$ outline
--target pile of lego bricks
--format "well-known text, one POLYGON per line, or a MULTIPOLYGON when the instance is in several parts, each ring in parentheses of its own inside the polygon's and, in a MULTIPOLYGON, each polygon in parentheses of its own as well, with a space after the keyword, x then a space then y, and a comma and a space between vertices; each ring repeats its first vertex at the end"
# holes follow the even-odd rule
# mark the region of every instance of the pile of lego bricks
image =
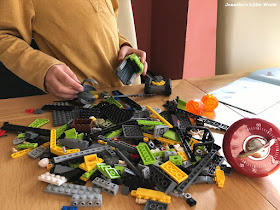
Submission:
POLYGON ((189 186, 198 183, 217 183, 218 187, 224 187, 225 175, 230 175, 232 169, 223 164, 224 158, 218 154, 220 147, 215 144, 211 131, 202 124, 206 123, 220 130, 226 130, 228 126, 187 112, 182 109, 177 96, 175 100, 167 102, 164 106, 167 110, 162 112, 159 108, 143 107, 126 97, 124 106, 113 98, 102 101, 97 105, 87 108, 60 103, 45 105, 42 110, 51 110, 53 114, 53 126, 63 125, 57 129, 50 130, 38 128, 49 121, 38 119, 28 126, 13 125, 6 122, 1 129, 10 132, 21 133, 13 143, 19 151, 12 154, 12 158, 17 158, 27 154, 33 159, 40 158, 39 165, 46 168, 50 171, 38 177, 39 180, 50 183, 45 190, 46 193, 52 193, 60 195, 72 196, 72 206, 102 206, 102 197, 101 190, 114 196, 119 192, 119 185, 123 185, 121 189, 121 194, 135 196, 138 204, 146 203, 144 209, 167 209, 172 196, 181 197, 191 206, 195 205, 196 201, 190 194, 185 192, 189 186), (85 187, 86 182, 91 182, 93 187, 85 187), (194 125, 190 122, 190 117, 194 119, 194 125))

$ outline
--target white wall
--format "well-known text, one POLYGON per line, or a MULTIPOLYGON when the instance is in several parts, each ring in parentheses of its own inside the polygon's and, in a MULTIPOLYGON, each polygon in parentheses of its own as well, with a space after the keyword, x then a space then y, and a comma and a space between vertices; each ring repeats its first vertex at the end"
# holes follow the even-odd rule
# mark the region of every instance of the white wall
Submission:
POLYGON ((280 66, 280 0, 218 0, 218 15, 217 40, 216 74, 232 73, 239 72, 249 72, 264 68, 280 66), (263 4, 264 2, 269 3, 274 3, 279 4, 275 7, 266 7, 262 5, 261 7, 246 6, 230 7, 224 5, 227 3, 245 3, 249 4, 258 3, 263 4))

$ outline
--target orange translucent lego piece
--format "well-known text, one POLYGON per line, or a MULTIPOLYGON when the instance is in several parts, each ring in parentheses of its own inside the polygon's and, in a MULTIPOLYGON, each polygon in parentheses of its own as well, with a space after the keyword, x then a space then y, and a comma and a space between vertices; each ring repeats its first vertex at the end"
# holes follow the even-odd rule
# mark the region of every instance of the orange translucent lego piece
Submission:
POLYGON ((164 164, 160 165, 160 168, 164 171, 173 179, 178 183, 180 183, 189 177, 188 176, 187 174, 186 174, 180 169, 170 161, 165 162, 164 164))
POLYGON ((145 199, 145 200, 149 199, 157 201, 162 202, 169 204, 171 201, 171 197, 162 192, 154 190, 147 189, 143 188, 137 188, 137 190, 133 190, 131 191, 131 195, 136 197, 136 199, 145 199))
POLYGON ((202 114, 204 111, 204 106, 203 102, 199 99, 193 99, 195 100, 190 100, 186 105, 186 111, 190 112, 197 115, 202 115, 202 114))
POLYGON ((207 94, 203 96, 201 100, 203 102, 205 111, 214 111, 215 107, 216 109, 218 105, 218 99, 212 94, 207 94))
POLYGON ((217 166, 215 171, 214 174, 215 178, 214 179, 216 183, 218 186, 218 187, 223 188, 225 180, 225 175, 223 170, 221 170, 219 166, 217 166))

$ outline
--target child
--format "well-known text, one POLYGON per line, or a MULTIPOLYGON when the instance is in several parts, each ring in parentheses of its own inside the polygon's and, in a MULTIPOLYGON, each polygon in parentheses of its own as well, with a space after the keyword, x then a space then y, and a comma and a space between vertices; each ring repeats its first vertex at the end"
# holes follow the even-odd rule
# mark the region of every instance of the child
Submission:
POLYGON ((79 92, 84 90, 79 82, 87 78, 92 78, 99 82, 99 87, 105 87, 118 86, 122 85, 120 81, 116 75, 115 70, 124 57, 132 53, 136 53, 141 59, 141 61, 144 65, 144 76, 147 70, 146 55, 144 51, 133 49, 128 42, 118 31, 116 19, 117 18, 118 4, 118 0, 73 0, 69 1, 65 0, 50 0, 46 1, 32 0, 0 0, 0 61, 9 69, 23 79, 37 87, 57 97, 67 99, 72 99, 76 97, 79 92), (29 46, 33 37, 41 51, 35 50, 29 46))

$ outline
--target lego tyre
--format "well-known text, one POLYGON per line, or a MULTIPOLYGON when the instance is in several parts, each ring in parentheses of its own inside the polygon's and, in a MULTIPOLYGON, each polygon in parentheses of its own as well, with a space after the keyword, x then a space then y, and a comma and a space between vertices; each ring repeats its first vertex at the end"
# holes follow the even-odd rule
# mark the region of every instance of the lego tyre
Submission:
POLYGON ((166 79, 165 82, 165 95, 169 96, 170 95, 171 95, 172 86, 171 83, 171 79, 166 79))
POLYGON ((274 125, 264 120, 256 118, 244 118, 234 123, 234 124, 229 127, 224 136, 223 143, 223 150, 226 158, 229 163, 233 168, 235 170, 241 174, 251 177, 262 177, 267 176, 276 171, 280 166, 280 130, 274 125))
POLYGON ((151 94, 151 84, 152 86, 151 82, 152 84, 152 79, 150 78, 146 78, 145 82, 144 93, 147 94, 151 94))
MULTIPOLYGON (((171 79, 165 79, 164 82, 165 80, 164 89, 161 91, 163 91, 165 95, 169 96, 170 95, 172 90, 171 79)), ((145 85, 144 92, 146 94, 151 94, 152 92, 153 86, 152 88, 153 84, 152 86, 152 80, 151 78, 147 78, 145 81, 145 85)), ((154 89, 155 92, 159 92, 159 90, 154 89)))

